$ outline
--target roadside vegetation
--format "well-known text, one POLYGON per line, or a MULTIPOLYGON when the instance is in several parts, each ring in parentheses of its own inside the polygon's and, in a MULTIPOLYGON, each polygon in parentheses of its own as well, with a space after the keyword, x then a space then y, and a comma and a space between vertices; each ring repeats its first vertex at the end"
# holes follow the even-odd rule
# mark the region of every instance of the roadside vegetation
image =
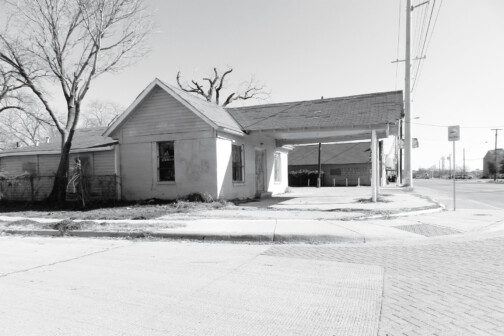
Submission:
POLYGON ((167 215, 179 213, 185 213, 224 208, 234 206, 234 204, 224 201, 205 200, 196 196, 185 199, 169 201, 153 199, 140 202, 101 202, 91 203, 84 209, 79 208, 76 204, 69 204, 64 208, 45 202, 18 202, 0 201, 0 215, 5 216, 15 216, 45 218, 88 220, 145 220, 158 218, 167 215))

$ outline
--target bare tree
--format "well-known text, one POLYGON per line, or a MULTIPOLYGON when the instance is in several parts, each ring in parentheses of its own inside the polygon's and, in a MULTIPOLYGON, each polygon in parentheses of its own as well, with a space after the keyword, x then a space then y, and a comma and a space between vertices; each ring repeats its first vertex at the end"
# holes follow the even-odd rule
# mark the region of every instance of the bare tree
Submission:
POLYGON ((45 109, 61 136, 61 156, 52 191, 48 199, 60 203, 65 199, 70 152, 73 137, 81 115, 81 105, 94 79, 104 73, 119 70, 147 52, 142 43, 150 30, 150 18, 143 6, 142 0, 20 0, 15 2, 5 1, 5 7, 9 12, 8 29, 0 33, 0 61, 16 74, 19 83, 29 88, 45 109), (64 121, 59 120, 48 89, 54 82, 64 98, 66 106, 66 117, 64 121))
POLYGON ((0 67, 0 113, 10 110, 14 109, 18 110, 22 110, 23 108, 22 100, 20 96, 20 90, 25 86, 17 81, 14 72, 5 70, 4 67, 0 67))
POLYGON ((86 106, 86 112, 82 119, 82 127, 88 128, 99 127, 106 127, 111 125, 119 115, 122 112, 123 108, 117 103, 98 100, 94 100, 86 106))
POLYGON ((230 92, 226 86, 227 76, 233 72, 233 68, 229 68, 220 75, 218 68, 214 68, 211 76, 203 78, 201 83, 192 79, 190 83, 185 82, 181 82, 181 71, 178 72, 176 78, 178 86, 184 91, 198 95, 210 102, 214 102, 225 107, 233 102, 241 100, 242 101, 252 99, 266 99, 269 95, 264 86, 257 84, 253 77, 248 81, 242 84, 242 87, 230 92))
POLYGON ((28 114, 23 110, 13 109, 12 110, 6 111, 0 115, 0 132, 5 140, 7 147, 15 147, 16 142, 17 143, 27 146, 36 145, 37 141, 43 141, 49 134, 49 128, 52 127, 51 122, 43 119, 46 118, 45 112, 40 110, 30 110, 28 114))

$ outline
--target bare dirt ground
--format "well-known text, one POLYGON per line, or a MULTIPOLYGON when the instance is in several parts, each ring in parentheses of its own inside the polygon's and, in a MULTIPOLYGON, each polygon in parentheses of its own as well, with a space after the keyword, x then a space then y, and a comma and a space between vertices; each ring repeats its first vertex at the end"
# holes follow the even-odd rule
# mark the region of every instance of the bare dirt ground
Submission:
POLYGON ((152 219, 171 214, 186 213, 205 210, 220 209, 227 207, 233 207, 233 203, 221 202, 212 202, 208 203, 198 202, 176 201, 176 202, 156 204, 145 204, 141 203, 133 204, 111 205, 98 205, 94 208, 83 210, 77 209, 73 210, 71 209, 59 210, 47 205, 39 204, 11 203, 0 203, 0 215, 4 216, 36 218, 51 218, 60 219, 65 218, 81 220, 119 220, 124 219, 141 220, 152 219))

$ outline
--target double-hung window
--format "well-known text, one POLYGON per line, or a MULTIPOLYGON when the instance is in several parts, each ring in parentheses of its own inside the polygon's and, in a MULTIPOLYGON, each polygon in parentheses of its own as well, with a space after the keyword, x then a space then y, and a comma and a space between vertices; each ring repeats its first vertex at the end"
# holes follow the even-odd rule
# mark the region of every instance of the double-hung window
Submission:
POLYGON ((232 145, 232 178, 233 182, 243 182, 244 180, 244 150, 242 145, 232 145))
POLYGON ((158 142, 158 181, 162 182, 169 181, 175 181, 175 164, 174 145, 174 141, 168 142, 158 142))

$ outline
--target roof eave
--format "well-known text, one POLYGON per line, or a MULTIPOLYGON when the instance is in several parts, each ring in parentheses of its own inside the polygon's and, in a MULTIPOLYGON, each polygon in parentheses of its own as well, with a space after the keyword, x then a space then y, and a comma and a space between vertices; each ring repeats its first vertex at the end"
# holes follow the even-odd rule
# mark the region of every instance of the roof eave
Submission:
MULTIPOLYGON (((22 156, 39 155, 56 155, 61 154, 61 150, 45 150, 47 151, 41 150, 43 151, 34 151, 14 152, 10 152, 4 153, 0 152, 0 157, 22 156)), ((100 147, 73 149, 70 150, 70 154, 90 152, 96 152, 113 150, 116 144, 112 144, 112 145, 100 147)))

